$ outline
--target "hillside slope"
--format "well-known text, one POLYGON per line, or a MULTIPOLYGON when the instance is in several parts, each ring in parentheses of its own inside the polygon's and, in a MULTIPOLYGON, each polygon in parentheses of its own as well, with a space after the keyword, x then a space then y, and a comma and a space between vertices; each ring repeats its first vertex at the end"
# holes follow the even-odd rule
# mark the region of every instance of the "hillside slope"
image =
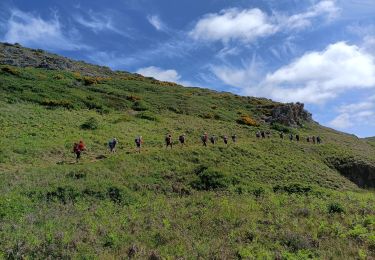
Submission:
POLYGON ((227 259, 284 258, 356 258, 375 257, 375 196, 372 189, 375 185, 375 148, 367 141, 323 127, 314 122, 301 104, 282 104, 265 99, 244 97, 197 88, 187 88, 174 84, 123 72, 101 71, 101 67, 83 64, 67 70, 63 67, 13 66, 22 64, 24 53, 34 52, 51 55, 7 44, 4 48, 17 48, 21 54, 6 54, 7 65, 0 65, 0 121, 2 133, 0 137, 0 228, 0 257, 7 258, 107 258, 123 256, 139 258, 227 259), (220 137, 217 144, 203 147, 199 138, 205 132, 219 136, 237 134, 238 142, 224 145, 220 137), (73 142, 84 139, 88 149, 78 164, 71 152, 73 142), (115 136, 120 140, 116 154, 109 154, 106 145, 108 140, 115 136), (141 134, 145 141, 142 153, 136 154, 134 146, 134 138, 141 134), (164 148, 164 135, 172 133, 176 144, 172 150, 164 148), (186 132, 188 146, 180 147, 176 142, 177 136, 186 132), (271 132, 271 138, 258 140, 254 133, 259 130, 271 132), (306 142, 306 136, 321 136, 323 143, 319 145, 306 142), (287 140, 288 133, 300 134, 301 142, 287 140), (283 140, 279 138, 279 131, 284 131, 286 136, 283 140))

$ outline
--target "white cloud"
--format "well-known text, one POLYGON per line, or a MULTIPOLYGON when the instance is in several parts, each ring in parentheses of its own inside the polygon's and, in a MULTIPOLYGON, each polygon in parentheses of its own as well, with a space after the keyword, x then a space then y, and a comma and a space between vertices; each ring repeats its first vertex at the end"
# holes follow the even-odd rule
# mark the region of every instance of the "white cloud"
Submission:
POLYGON ((156 30, 161 31, 167 31, 167 27, 161 20, 159 16, 155 15, 151 15, 146 17, 149 22, 156 30))
POLYGON ((290 17, 285 18, 285 21, 281 21, 281 26, 290 29, 300 29, 311 26, 312 20, 315 18, 322 16, 326 17, 329 20, 331 20, 337 16, 340 10, 336 5, 334 0, 324 0, 311 7, 308 11, 290 16, 290 17))
POLYGON ((249 9, 239 9, 235 8, 229 9, 225 9, 218 13, 207 14, 197 22, 194 28, 190 31, 189 35, 195 40, 212 41, 222 41, 224 44, 234 40, 239 40, 245 42, 251 42, 259 38, 269 36, 281 31, 306 28, 311 25, 313 20, 319 17, 324 17, 331 20, 337 16, 340 10, 336 5, 334 0, 322 0, 308 9, 308 11, 289 16, 281 15, 276 13, 271 16, 257 8, 249 9))
POLYGON ((86 13, 86 17, 85 17, 81 15, 75 15, 74 18, 77 23, 91 30, 95 33, 98 33, 103 31, 107 31, 114 32, 114 33, 128 37, 130 37, 126 32, 119 29, 115 26, 113 22, 113 17, 112 19, 111 14, 108 13, 104 15, 100 13, 96 13, 90 10, 86 13))
POLYGON ((333 120, 328 123, 332 127, 344 130, 346 130, 357 125, 374 125, 375 121, 375 104, 373 101, 373 97, 370 97, 364 101, 358 103, 346 104, 340 106, 336 109, 339 113, 333 120))
POLYGON ((158 80, 164 81, 175 82, 179 82, 179 81, 181 77, 176 70, 171 69, 165 70, 162 69, 158 67, 152 66, 149 67, 141 68, 137 70, 137 73, 148 77, 152 77, 158 80))
POLYGON ((212 67, 212 72, 222 81, 227 84, 238 88, 242 94, 248 95, 263 96, 286 102, 294 102, 298 101, 308 103, 317 104, 321 104, 340 95, 345 92, 355 89, 368 89, 375 88, 375 57, 355 45, 350 45, 344 42, 339 42, 330 45, 323 51, 306 53, 289 64, 284 66, 273 72, 262 76, 262 66, 253 62, 248 65, 241 68, 236 68, 225 66, 212 67))
POLYGON ((5 25, 6 31, 3 41, 11 43, 15 43, 17 42, 30 47, 35 47, 53 50, 72 50, 87 49, 87 46, 79 43, 75 40, 72 40, 77 36, 64 33, 58 18, 56 15, 50 20, 43 20, 41 17, 15 9, 11 11, 11 16, 5 25))
POLYGON ((227 42, 238 39, 247 42, 249 42, 257 38, 266 36, 275 33, 277 29, 268 16, 259 9, 247 9, 243 10, 235 9, 226 9, 217 14, 209 14, 197 22, 193 30, 189 33, 191 37, 197 40, 220 41, 227 42))

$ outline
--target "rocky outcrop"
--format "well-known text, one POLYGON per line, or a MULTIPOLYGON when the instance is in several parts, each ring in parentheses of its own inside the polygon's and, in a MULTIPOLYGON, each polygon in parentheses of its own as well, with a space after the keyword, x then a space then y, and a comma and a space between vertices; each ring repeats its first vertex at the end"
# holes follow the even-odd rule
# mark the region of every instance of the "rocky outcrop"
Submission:
POLYGON ((355 183, 358 187, 365 188, 375 188, 375 166, 361 161, 357 161, 353 159, 342 159, 336 158, 329 160, 329 164, 334 168, 342 175, 351 181, 355 183))
POLYGON ((78 72, 86 76, 97 76, 104 77, 112 75, 114 73, 111 69, 107 67, 94 65, 86 63, 82 61, 75 61, 64 57, 49 53, 43 50, 39 49, 33 49, 25 48, 18 44, 0 43, 0 64, 9 65, 20 67, 31 67, 48 69, 55 70, 64 70, 78 72))
POLYGON ((312 114, 305 110, 304 107, 304 103, 300 103, 296 102, 298 103, 293 103, 281 104, 279 105, 274 107, 271 111, 271 116, 269 116, 266 120, 266 122, 273 123, 279 123, 288 126, 300 126, 305 122, 312 122, 312 114))

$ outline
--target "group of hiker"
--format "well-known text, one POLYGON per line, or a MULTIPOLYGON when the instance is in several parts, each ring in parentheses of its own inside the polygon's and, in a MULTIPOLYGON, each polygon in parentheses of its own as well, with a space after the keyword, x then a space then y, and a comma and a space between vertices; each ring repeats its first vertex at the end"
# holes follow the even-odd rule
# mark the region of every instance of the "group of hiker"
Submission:
MULTIPOLYGON (((258 131, 256 132, 256 136, 258 139, 263 138, 261 139, 270 138, 271 136, 271 132, 269 131, 258 131)), ((315 144, 320 144, 321 142, 321 137, 319 136, 308 136, 307 138, 306 136, 306 141, 315 144)), ((296 140, 298 143, 300 140, 300 135, 298 134, 289 133, 289 140, 291 141, 296 140)), ((284 139, 284 133, 280 131, 279 136, 282 139, 284 139)))
MULTIPOLYGON (((207 146, 209 142, 213 145, 217 143, 219 138, 214 134, 210 136, 205 132, 200 139, 204 147, 208 147, 207 146)), ((82 140, 75 144, 74 142, 73 151, 76 155, 77 162, 81 157, 81 153, 86 150, 86 146, 82 140)), ((108 141, 108 148, 111 153, 115 153, 118 142, 117 138, 113 137, 112 139, 108 141)), ((257 131, 255 136, 259 139, 261 138, 263 139, 271 137, 271 131, 257 131)), ((142 136, 138 136, 134 139, 136 147, 136 152, 140 153, 143 142, 142 136)), ((165 144, 166 148, 173 148, 173 141, 172 136, 169 132, 165 137, 165 144)), ((305 141, 320 144, 322 139, 318 136, 317 137, 313 136, 312 137, 308 136, 305 141)), ((182 147, 186 146, 186 134, 183 134, 178 137, 178 141, 182 147)), ((294 135, 290 133, 289 137, 290 141, 297 140, 295 141, 300 141, 300 137, 299 134, 294 135)), ((228 141, 229 139, 227 135, 221 136, 221 138, 224 144, 228 146, 228 141)), ((237 142, 237 134, 232 134, 231 137, 232 142, 235 143, 237 142)), ((280 139, 284 139, 284 133, 280 131, 279 135, 280 139)))

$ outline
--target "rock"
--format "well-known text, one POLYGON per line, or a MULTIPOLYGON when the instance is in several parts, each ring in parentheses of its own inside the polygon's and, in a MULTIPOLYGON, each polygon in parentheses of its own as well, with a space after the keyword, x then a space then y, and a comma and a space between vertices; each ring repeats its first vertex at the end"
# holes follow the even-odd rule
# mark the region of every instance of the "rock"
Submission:
POLYGON ((304 108, 304 104, 298 102, 296 103, 281 104, 275 107, 271 110, 271 116, 264 118, 265 121, 272 124, 273 123, 279 123, 288 126, 300 126, 305 122, 313 122, 312 118, 312 114, 305 110, 304 108))

